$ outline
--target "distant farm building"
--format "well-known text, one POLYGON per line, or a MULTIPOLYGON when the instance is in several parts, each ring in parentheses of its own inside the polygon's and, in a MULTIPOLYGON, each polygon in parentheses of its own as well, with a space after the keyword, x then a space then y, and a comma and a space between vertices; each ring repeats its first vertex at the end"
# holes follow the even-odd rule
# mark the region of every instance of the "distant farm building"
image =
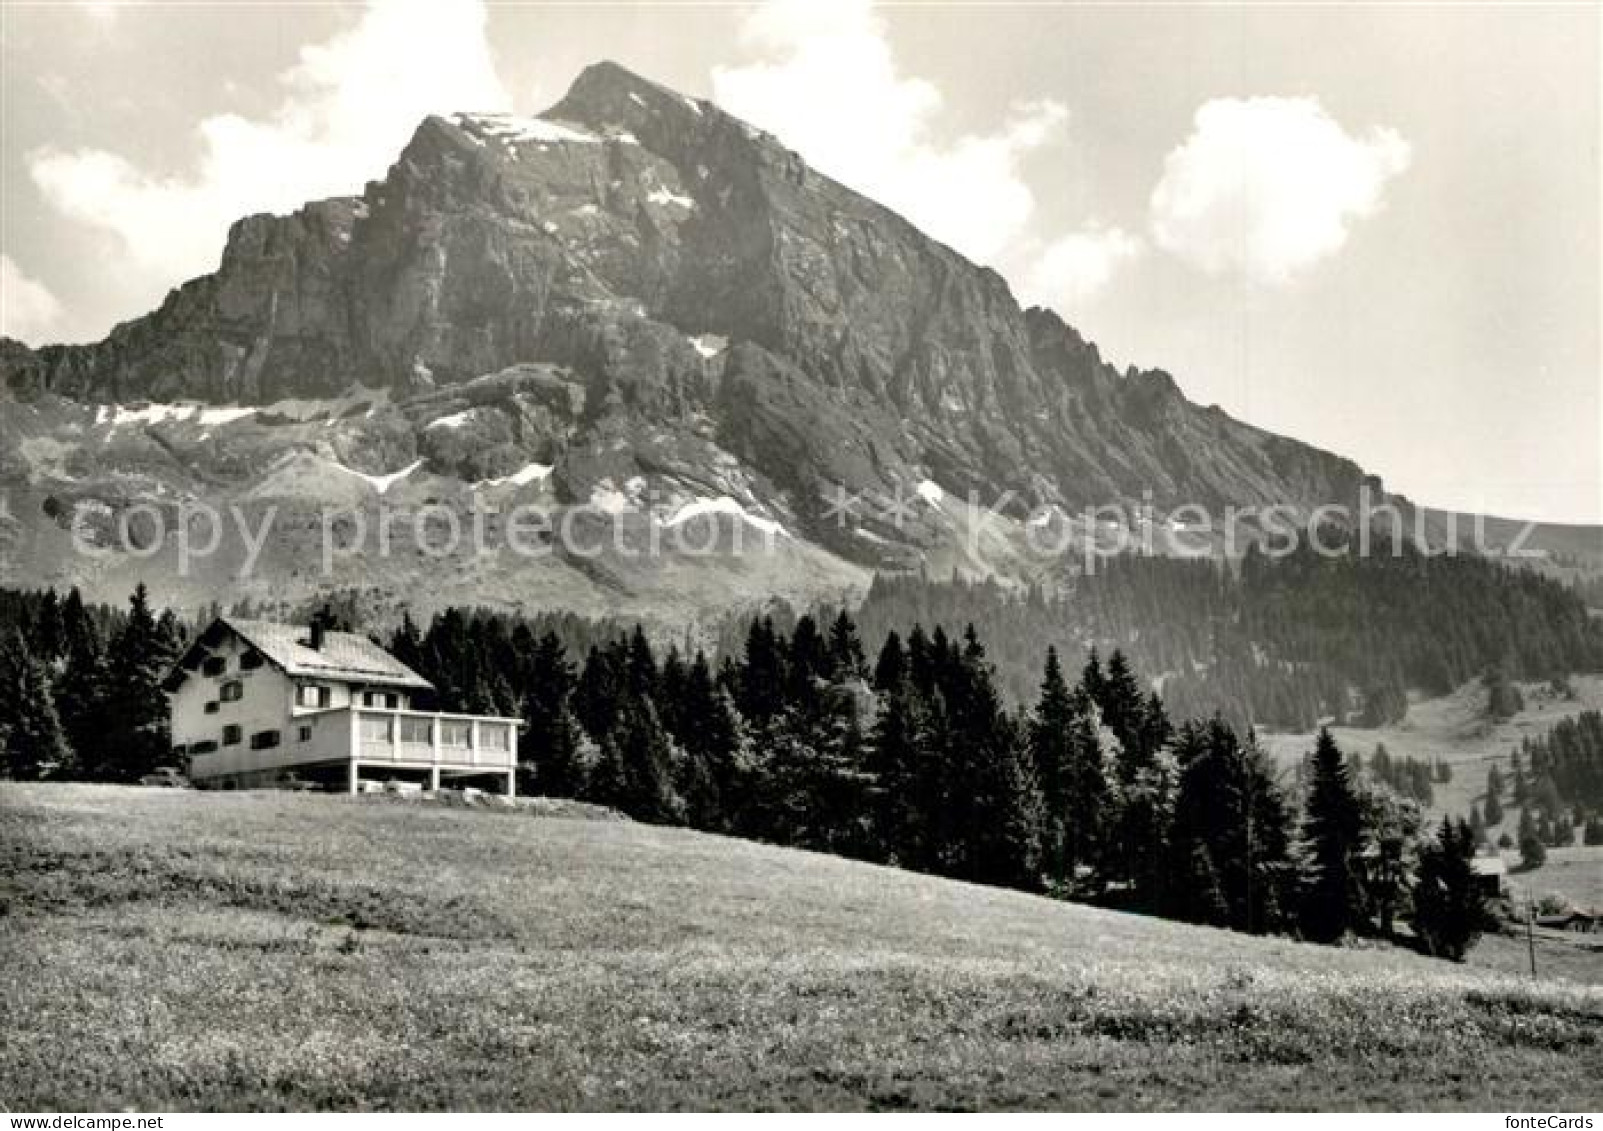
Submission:
POLYGON ((1500 898, 1505 894, 1508 871, 1507 864, 1500 855, 1484 855, 1475 857, 1471 863, 1478 889, 1488 898, 1500 898))
POLYGON ((1550 929, 1589 934, 1596 929, 1598 916, 1581 910, 1572 910, 1561 914, 1546 916, 1538 916, 1535 921, 1537 926, 1550 929))

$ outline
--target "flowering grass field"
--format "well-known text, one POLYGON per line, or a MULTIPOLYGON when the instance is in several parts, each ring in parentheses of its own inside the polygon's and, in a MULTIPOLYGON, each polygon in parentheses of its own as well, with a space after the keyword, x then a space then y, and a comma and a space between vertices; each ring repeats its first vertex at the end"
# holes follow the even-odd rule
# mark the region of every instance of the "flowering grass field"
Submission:
POLYGON ((0 976, 6 1035, 0 1046, 0 1105, 11 1111, 206 1108, 1254 1107, 1387 1107, 1549 1111, 1603 1108, 1603 988, 1457 967, 1390 950, 1320 948, 1194 928, 677 830, 331 797, 0 784, 0 976))

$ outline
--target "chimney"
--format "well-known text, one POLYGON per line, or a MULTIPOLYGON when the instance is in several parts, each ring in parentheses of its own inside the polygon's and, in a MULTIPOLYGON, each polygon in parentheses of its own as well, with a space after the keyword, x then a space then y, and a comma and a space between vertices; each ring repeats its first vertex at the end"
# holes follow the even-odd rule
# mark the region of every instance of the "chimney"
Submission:
POLYGON ((312 618, 310 626, 310 648, 315 651, 321 651, 325 641, 325 622, 323 616, 320 614, 312 618))

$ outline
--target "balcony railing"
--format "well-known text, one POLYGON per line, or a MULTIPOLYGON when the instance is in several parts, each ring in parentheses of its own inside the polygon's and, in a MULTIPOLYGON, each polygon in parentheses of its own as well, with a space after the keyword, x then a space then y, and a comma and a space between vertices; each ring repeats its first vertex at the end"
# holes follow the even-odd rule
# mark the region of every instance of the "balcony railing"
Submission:
POLYGON ((362 762, 391 762, 507 770, 515 766, 515 721, 409 710, 379 710, 363 708, 355 710, 356 755, 362 762))
POLYGON ((278 745, 257 750, 243 744, 191 757, 191 775, 198 780, 217 776, 310 765, 357 761, 368 763, 490 771, 516 768, 516 720, 408 710, 345 707, 299 715, 285 720, 278 745))

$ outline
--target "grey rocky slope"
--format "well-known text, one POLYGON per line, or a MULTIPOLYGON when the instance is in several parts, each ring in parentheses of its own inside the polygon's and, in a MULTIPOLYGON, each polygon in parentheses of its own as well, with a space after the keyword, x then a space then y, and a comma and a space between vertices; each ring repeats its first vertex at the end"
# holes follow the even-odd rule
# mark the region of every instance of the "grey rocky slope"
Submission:
MULTIPOLYGON (((174 290, 160 308, 91 345, 0 349, 7 395, 0 477, 25 497, 25 524, 40 506, 61 515, 85 495, 116 509, 137 497, 374 502, 378 489, 360 478, 413 469, 385 496, 461 507, 489 489, 530 496, 556 507, 588 504, 621 525, 709 513, 782 537, 792 560, 744 581, 790 594, 860 585, 866 568, 920 564, 1021 578, 1056 568, 1019 548, 1030 515, 1141 499, 1168 507, 1351 502, 1367 479, 1355 463, 1192 404, 1164 371, 1117 371, 1051 311, 1020 308, 1004 279, 924 235, 893 212, 815 172, 779 141, 718 110, 603 62, 587 69, 543 118, 466 114, 425 120, 386 177, 355 197, 315 202, 289 217, 253 216, 234 224, 218 271, 174 290), (969 494, 988 502, 1013 492, 1007 519, 977 528, 969 494), (866 500, 843 518, 828 503, 838 486, 866 500)), ((652 570, 566 560, 590 606, 652 605, 666 581, 652 570)), ((566 582, 545 593, 547 573, 525 569, 451 592, 509 603, 563 598, 566 582)), ((729 560, 691 565, 663 600, 688 609, 726 600, 729 560)), ((13 568, 37 578, 45 559, 13 553, 13 568)), ((298 592, 328 580, 273 578, 298 592)), ((96 567, 122 581, 121 560, 96 567)))

